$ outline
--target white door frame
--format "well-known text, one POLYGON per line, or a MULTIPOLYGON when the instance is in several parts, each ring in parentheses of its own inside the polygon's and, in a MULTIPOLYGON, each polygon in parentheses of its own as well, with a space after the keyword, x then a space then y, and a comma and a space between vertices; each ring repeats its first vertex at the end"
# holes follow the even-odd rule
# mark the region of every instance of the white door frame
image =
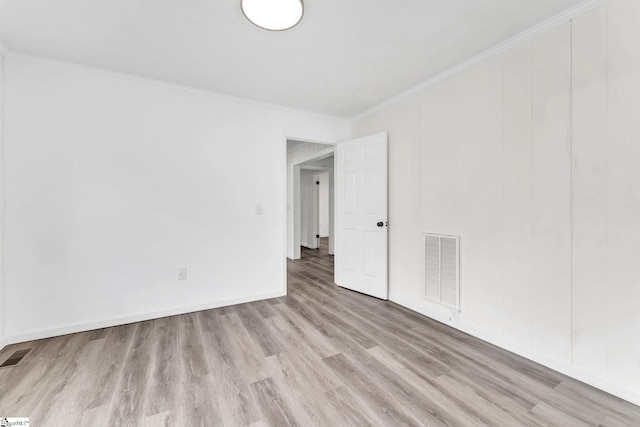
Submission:
MULTIPOLYGON (((332 146, 328 148, 314 153, 308 157, 302 159, 293 165, 293 198, 292 215, 294 223, 293 242, 293 260, 301 259, 301 251, 300 247, 301 235, 301 205, 300 172, 302 169, 333 172, 334 168, 326 166, 316 166, 310 164, 334 155, 335 147, 332 146)), ((330 224, 329 253, 333 253, 333 209, 334 211, 331 194, 330 197, 330 224)), ((330 194, 332 190, 333 173, 330 173, 330 194)))
POLYGON ((287 295, 287 272, 288 246, 289 242, 288 237, 289 230, 288 219, 289 214, 288 185, 288 141, 293 141, 306 142, 326 145, 328 147, 334 147, 338 140, 329 140, 307 135, 305 136, 292 132, 283 132, 282 136, 281 151, 280 159, 281 158, 282 188, 283 199, 282 206, 284 214, 282 220, 282 268, 281 272, 282 288, 282 295, 287 295))

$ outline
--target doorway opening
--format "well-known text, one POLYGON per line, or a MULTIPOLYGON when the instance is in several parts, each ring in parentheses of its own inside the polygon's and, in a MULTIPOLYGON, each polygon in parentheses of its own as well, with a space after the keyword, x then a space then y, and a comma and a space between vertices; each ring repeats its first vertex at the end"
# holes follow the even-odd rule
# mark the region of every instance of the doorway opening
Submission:
POLYGON ((305 262, 295 268, 320 268, 333 279, 334 227, 334 144, 330 144, 287 139, 287 252, 288 264, 300 260, 305 262))
MULTIPOLYGON (((375 134, 330 145, 286 140, 287 148, 288 199, 287 210, 287 257, 293 262, 302 260, 302 248, 316 250, 321 246, 319 227, 319 175, 329 171, 329 209, 327 254, 338 253, 331 269, 334 283, 341 287, 386 300, 388 292, 387 149, 388 136, 386 132, 375 134)), ((285 292, 289 281, 287 276, 285 292)))
POLYGON ((299 189, 294 196, 300 200, 296 205, 299 209, 298 215, 293 218, 297 223, 296 229, 299 229, 299 243, 297 237, 293 243, 300 246, 300 259, 310 254, 303 249, 319 250, 322 244, 326 246, 328 254, 333 255, 333 173, 333 166, 334 156, 330 156, 307 164, 300 165, 299 176, 299 189))
POLYGON ((388 236, 387 201, 388 137, 386 131, 338 143, 335 150, 336 162, 336 190, 335 227, 337 237, 334 281, 338 286, 382 299, 388 299, 388 236))
POLYGON ((314 224, 317 231, 316 236, 318 249, 325 249, 328 253, 328 241, 330 233, 330 219, 331 215, 330 210, 330 195, 329 193, 330 171, 323 171, 323 172, 315 174, 313 178, 316 184, 316 205, 314 208, 314 224))
POLYGON ((334 145, 293 140, 287 140, 287 175, 288 179, 287 194, 287 258, 294 260, 301 259, 302 255, 302 248, 313 249, 318 249, 322 236, 326 239, 329 254, 334 254, 334 240, 333 236, 334 228, 334 145))

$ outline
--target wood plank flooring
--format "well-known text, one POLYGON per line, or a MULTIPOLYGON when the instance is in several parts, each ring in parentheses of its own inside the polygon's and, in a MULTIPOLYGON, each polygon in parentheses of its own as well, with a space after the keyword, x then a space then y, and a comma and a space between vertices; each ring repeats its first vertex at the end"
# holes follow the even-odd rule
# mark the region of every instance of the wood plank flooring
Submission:
POLYGON ((319 251, 303 250, 303 260, 288 263, 289 294, 285 297, 9 346, 0 353, 0 364, 18 349, 34 348, 17 366, 0 368, 0 416, 29 416, 33 426, 415 426, 425 425, 480 426, 583 426, 587 425, 640 426, 640 408, 400 307, 339 288, 333 284, 333 259, 326 254, 326 241, 319 251))

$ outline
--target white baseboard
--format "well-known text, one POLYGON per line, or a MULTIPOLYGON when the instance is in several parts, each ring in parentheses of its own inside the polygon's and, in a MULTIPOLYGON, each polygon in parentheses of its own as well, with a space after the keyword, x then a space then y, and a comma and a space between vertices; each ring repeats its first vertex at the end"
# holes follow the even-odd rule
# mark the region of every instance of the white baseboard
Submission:
MULTIPOLYGON (((394 296, 389 299, 391 301, 446 325, 471 335, 554 370, 623 399, 640 406, 640 393, 578 369, 574 366, 559 362, 512 344, 500 338, 476 329, 463 323, 450 321, 447 317, 434 314, 407 300, 394 296)), ((0 339, 0 351, 8 345, 24 342, 115 326, 204 310, 284 296, 286 292, 275 292, 213 302, 195 306, 183 307, 105 320, 78 325, 72 325, 31 332, 7 337, 0 339)))
POLYGON ((476 329, 472 326, 459 322, 452 321, 447 317, 432 313, 418 306, 411 301, 394 296, 391 301, 418 313, 487 342, 561 373, 582 382, 630 402, 640 406, 640 394, 638 392, 576 368, 575 366, 553 360, 527 349, 512 344, 501 338, 476 329))
POLYGON ((0 349, 7 345, 31 341, 98 329, 166 317, 205 310, 244 303, 280 297, 286 295, 286 292, 280 291, 263 294, 252 295, 233 299, 223 300, 192 306, 180 307, 154 312, 145 313, 76 325, 69 325, 43 330, 34 331, 6 337, 0 341, 0 349))

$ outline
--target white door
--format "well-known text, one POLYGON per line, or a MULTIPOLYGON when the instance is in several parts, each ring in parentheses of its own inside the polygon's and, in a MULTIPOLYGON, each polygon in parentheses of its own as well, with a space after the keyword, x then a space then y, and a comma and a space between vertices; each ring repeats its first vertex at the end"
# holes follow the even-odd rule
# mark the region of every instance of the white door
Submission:
POLYGON ((388 296, 388 266, 387 189, 387 132, 382 133, 337 144, 336 154, 335 225, 335 282, 339 286, 386 300, 388 296))

